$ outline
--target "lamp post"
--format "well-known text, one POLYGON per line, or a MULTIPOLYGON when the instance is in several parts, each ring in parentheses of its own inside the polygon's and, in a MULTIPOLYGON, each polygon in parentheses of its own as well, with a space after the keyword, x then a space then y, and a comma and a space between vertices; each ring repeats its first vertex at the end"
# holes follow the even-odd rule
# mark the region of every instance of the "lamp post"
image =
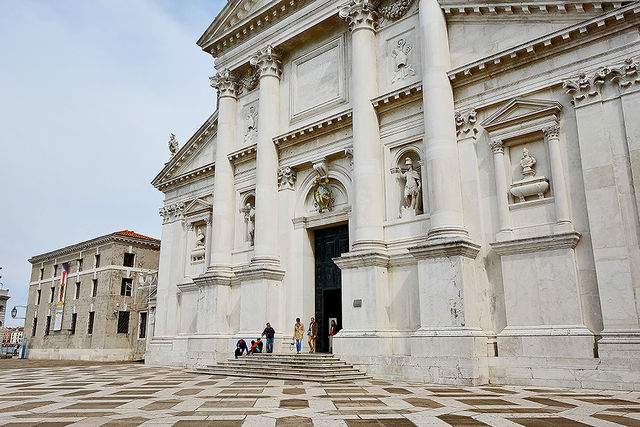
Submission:
MULTIPOLYGON (((27 309, 27 306, 19 305, 18 306, 14 306, 12 310, 11 311, 11 317, 14 319, 25 319, 26 317, 26 313, 25 311, 25 316, 17 316, 18 312, 18 307, 27 309)), ((26 348, 27 341, 26 334, 23 333, 23 339, 22 348, 20 356, 21 360, 25 358, 26 348)))

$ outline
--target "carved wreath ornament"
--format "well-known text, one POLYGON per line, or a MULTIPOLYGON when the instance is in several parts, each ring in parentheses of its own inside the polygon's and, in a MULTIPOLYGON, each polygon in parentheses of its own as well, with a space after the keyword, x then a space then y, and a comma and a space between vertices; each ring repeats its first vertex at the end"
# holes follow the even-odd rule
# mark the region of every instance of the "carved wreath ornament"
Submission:
POLYGON ((318 177, 312 187, 312 190, 314 201, 319 213, 322 213, 324 209, 331 211, 333 207, 334 200, 332 192, 328 184, 330 180, 326 177, 318 177))
POLYGON ((411 6, 415 0, 388 0, 381 2, 377 9, 378 13, 385 18, 391 20, 396 20, 404 16, 411 6))

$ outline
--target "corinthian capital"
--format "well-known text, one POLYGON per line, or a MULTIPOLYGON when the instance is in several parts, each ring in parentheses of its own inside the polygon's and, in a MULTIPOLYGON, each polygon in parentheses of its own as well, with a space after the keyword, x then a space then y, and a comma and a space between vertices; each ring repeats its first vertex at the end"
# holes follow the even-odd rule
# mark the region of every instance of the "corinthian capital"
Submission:
POLYGON ((270 45, 267 45, 265 48, 261 49, 254 55, 250 59, 250 65, 256 68, 260 76, 272 76, 280 78, 282 71, 282 66, 281 53, 270 45))
POLYGON ((238 76, 226 69, 225 68, 222 72, 218 72, 214 77, 210 77, 210 82, 211 86, 217 90, 219 98, 226 97, 231 97, 236 98, 238 93, 239 85, 239 81, 238 76))
POLYGON ((551 125, 553 126, 545 127, 543 130, 544 135, 547 140, 555 138, 555 139, 559 138, 559 133, 560 129, 559 125, 551 125))
POLYGON ((502 140, 494 140, 490 142, 490 147, 493 153, 496 154, 500 154, 504 153, 504 144, 502 140))
POLYGON ((369 0, 351 0, 341 6, 339 10, 339 16, 346 20, 349 26, 350 31, 354 31, 360 29, 368 29, 375 31, 378 26, 378 14, 376 10, 377 2, 369 0))

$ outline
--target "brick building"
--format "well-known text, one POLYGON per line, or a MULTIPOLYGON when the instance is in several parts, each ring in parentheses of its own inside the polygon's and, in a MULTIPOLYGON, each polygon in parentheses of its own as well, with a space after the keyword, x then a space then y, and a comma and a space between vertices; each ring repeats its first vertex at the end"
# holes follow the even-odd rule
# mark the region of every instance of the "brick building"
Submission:
POLYGON ((150 329, 148 303, 149 289, 157 274, 159 258, 160 240, 126 230, 113 233, 32 257, 29 261, 32 265, 28 302, 25 323, 25 335, 28 339, 28 358, 39 359, 114 360, 135 360, 143 358, 150 329), (61 290, 62 277, 66 277, 66 289, 61 290))

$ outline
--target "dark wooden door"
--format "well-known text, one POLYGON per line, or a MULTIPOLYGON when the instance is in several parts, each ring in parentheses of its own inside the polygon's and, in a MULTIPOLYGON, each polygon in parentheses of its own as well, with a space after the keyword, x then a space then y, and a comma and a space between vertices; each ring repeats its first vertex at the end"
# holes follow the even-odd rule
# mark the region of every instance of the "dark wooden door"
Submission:
POLYGON ((315 231, 315 314, 318 329, 317 352, 329 352, 328 330, 331 317, 337 319, 338 330, 342 327, 341 322, 341 271, 332 260, 349 250, 348 225, 339 226, 315 231))

